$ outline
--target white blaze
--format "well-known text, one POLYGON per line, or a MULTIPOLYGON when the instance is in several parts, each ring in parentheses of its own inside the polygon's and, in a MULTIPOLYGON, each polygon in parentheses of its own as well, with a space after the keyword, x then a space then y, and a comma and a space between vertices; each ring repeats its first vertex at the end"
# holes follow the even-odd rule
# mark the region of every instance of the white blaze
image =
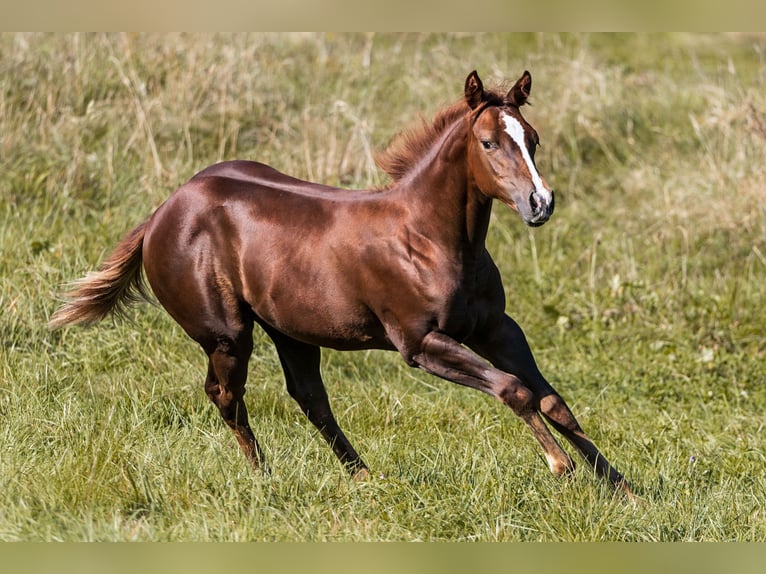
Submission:
POLYGON ((537 193, 543 197, 549 202, 552 200, 551 192, 544 185, 541 178, 534 165, 524 141, 524 129, 520 122, 515 118, 503 112, 501 115, 506 127, 505 131, 516 144, 519 148, 530 173, 537 193))

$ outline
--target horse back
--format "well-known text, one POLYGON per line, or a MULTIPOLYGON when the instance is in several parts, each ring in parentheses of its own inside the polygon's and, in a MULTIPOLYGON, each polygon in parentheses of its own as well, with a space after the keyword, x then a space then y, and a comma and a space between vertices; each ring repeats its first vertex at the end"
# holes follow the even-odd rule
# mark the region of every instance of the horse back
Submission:
POLYGON ((346 190, 303 180, 285 174, 268 165, 259 162, 244 160, 233 160, 214 164, 200 171, 193 176, 190 181, 206 177, 221 177, 265 187, 278 188, 287 191, 304 194, 310 193, 317 194, 335 194, 346 190))

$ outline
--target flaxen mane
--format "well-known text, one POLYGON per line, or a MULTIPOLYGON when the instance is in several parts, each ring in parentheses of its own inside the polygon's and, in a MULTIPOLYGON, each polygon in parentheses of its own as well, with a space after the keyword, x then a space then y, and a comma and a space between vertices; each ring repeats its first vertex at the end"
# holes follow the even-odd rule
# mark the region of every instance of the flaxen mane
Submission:
MULTIPOLYGON (((419 124, 411 128, 396 134, 385 150, 376 154, 375 160, 379 167, 384 171, 395 181, 401 179, 425 154, 435 141, 442 135, 445 130, 461 117, 472 111, 463 98, 459 102, 444 108, 437 112, 431 123, 422 118, 419 124)), ((490 105, 501 105, 504 97, 498 93, 487 91, 485 95, 485 104, 490 105)))

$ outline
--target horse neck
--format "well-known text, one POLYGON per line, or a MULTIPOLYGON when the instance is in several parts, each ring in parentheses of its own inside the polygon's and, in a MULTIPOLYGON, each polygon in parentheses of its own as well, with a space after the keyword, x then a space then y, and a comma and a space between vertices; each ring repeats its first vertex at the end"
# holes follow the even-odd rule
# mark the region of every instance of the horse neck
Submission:
POLYGON ((447 248, 460 251, 462 255, 476 259, 483 251, 491 212, 492 200, 481 193, 469 175, 467 164, 467 138, 468 122, 462 118, 449 127, 413 168, 409 174, 397 182, 396 186, 407 199, 419 230, 447 248))

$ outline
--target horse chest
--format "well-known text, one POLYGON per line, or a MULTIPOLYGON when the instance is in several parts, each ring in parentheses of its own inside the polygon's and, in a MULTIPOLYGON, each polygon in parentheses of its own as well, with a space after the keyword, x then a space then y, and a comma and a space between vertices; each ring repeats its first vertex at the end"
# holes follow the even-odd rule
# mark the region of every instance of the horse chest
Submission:
POLYGON ((483 306, 479 300, 474 281, 466 279, 457 265, 446 265, 440 269, 433 269, 426 273, 420 272, 408 283, 397 288, 389 288, 386 292, 384 306, 405 326, 412 326, 413 331, 435 328, 461 341, 469 336, 477 325, 478 310, 483 306))

